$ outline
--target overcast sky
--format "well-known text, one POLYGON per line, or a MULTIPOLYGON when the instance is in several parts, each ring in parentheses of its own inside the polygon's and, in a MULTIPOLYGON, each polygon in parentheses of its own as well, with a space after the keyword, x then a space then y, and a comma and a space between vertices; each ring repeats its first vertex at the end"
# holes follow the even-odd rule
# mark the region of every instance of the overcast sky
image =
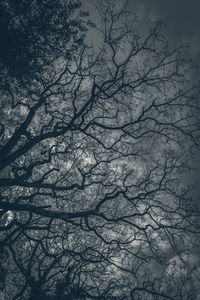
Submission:
POLYGON ((165 29, 165 33, 167 37, 171 42, 175 42, 181 40, 185 43, 190 43, 191 47, 191 57, 195 65, 200 65, 200 0, 130 0, 131 6, 137 5, 139 11, 142 18, 144 22, 151 22, 155 21, 159 19, 163 21, 166 25, 165 29))
MULTIPOLYGON (((163 21, 166 25, 164 33, 170 42, 174 43, 181 40, 185 43, 190 43, 191 47, 191 59, 193 60, 193 64, 200 65, 200 0, 129 0, 129 4, 132 10, 137 10, 138 14, 142 19, 147 24, 155 21, 159 19, 163 21)), ((83 8, 90 9, 91 16, 94 21, 98 19, 97 13, 94 8, 98 0, 83 0, 83 8)), ((196 75, 200 74, 200 70, 196 75)))
MULTIPOLYGON (((134 12, 136 11, 144 23, 149 24, 158 20, 164 21, 165 25, 164 34, 167 38, 172 44, 177 42, 181 40, 183 43, 187 44, 189 43, 191 48, 190 55, 194 65, 200 66, 200 0, 129 0, 130 9, 134 12)), ((197 153, 196 158, 194 164, 197 169, 193 172, 192 172, 188 178, 188 182, 192 182, 195 181, 199 182, 195 190, 194 195, 195 200, 199 202, 200 188, 200 154, 197 153)), ((97 12, 95 9, 95 5, 97 2, 97 0, 83 0, 83 9, 89 9, 91 18, 94 22, 98 20, 97 12)), ((195 79, 200 82, 200 69, 194 73, 195 79)))
MULTIPOLYGON (((190 43, 191 48, 190 53, 193 64, 200 66, 200 0, 129 0, 134 10, 134 5, 137 5, 139 11, 139 15, 141 16, 144 22, 150 23, 155 21, 159 19, 163 21, 166 25, 165 30, 165 34, 170 42, 175 43, 181 39, 184 43, 190 43)), ((195 163, 196 171, 191 174, 191 178, 188 177, 189 182, 194 180, 199 182, 197 186, 193 195, 196 201, 200 201, 200 153, 196 157, 195 163)), ((200 69, 194 73, 195 79, 197 79, 200 83, 200 69)))

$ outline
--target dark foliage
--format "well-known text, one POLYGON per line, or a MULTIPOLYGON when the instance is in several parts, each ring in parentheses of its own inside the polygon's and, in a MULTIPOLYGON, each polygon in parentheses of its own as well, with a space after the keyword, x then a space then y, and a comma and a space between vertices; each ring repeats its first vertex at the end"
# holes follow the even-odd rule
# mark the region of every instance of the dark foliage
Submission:
POLYGON ((200 228, 198 207, 191 196, 192 185, 186 183, 185 177, 190 171, 192 158, 199 146, 200 139, 199 100, 199 87, 191 79, 189 62, 184 58, 185 48, 181 45, 171 48, 162 35, 162 24, 156 23, 148 30, 142 27, 137 18, 129 15, 126 6, 109 1, 100 1, 98 11, 101 21, 95 30, 100 46, 94 49, 84 41, 84 24, 71 13, 80 14, 79 2, 59 1, 23 1, 19 3, 10 0, 1 2, 1 11, 4 28, 1 34, 8 38, 6 48, 1 48, 3 58, 1 62, 3 72, 7 74, 1 94, 0 146, 0 246, 5 252, 5 258, 0 261, 2 271, 0 297, 6 300, 57 300, 82 300, 86 299, 99 300, 147 300, 175 299, 179 300, 198 299, 200 271, 198 253, 200 228))
POLYGON ((80 20, 79 16, 73 17, 73 13, 77 11, 80 7, 80 1, 68 1, 57 0, 53 1, 49 0, 42 1, 36 0, 24 0, 20 1, 12 0, 6 0, 0 2, 0 64, 2 81, 6 74, 22 82, 35 78, 40 71, 47 65, 53 62, 61 56, 70 58, 75 50, 83 43, 85 28, 80 20))

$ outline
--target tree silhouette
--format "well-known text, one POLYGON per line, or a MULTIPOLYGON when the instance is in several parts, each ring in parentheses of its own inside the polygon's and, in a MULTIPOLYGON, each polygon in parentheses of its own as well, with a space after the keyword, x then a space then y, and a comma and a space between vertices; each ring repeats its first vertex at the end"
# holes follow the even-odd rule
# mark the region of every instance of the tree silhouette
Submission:
MULTIPOLYGON (((0 246, 7 254, 2 266, 5 272, 2 296, 6 299, 175 299, 197 299, 200 293, 198 285, 200 274, 198 254, 199 248, 199 213, 190 193, 191 187, 186 184, 184 174, 189 170, 191 158, 199 144, 199 108, 198 101, 199 87, 191 82, 190 67, 184 56, 184 47, 180 45, 172 49, 161 33, 162 24, 158 23, 148 30, 141 27, 138 18, 128 14, 126 5, 109 1, 101 1, 98 7, 98 13, 101 18, 101 26, 95 28, 102 46, 95 50, 85 42, 69 41, 63 33, 59 40, 44 40, 39 23, 38 53, 27 55, 28 67, 37 65, 29 79, 28 85, 22 83, 20 75, 13 73, 16 78, 1 94, 1 104, 0 193, 1 225, 0 246), (66 56, 66 48, 59 46, 66 42, 71 52, 66 56)), ((45 29, 54 36, 55 14, 61 6, 56 6, 55 11, 47 8, 47 25, 51 21, 52 26, 45 29)), ((50 5, 52 1, 35 2, 26 10, 32 14, 37 3, 36 20, 40 17, 45 5, 50 5)), ((75 33, 79 36, 80 26, 73 23, 75 33)), ((16 1, 3 2, 9 13, 8 4, 16 1)), ((12 64, 5 67, 11 70, 16 66, 12 64)), ((58 1, 59 5, 64 5, 66 1, 58 1)), ((66 18, 62 14, 61 23, 66 18)), ((17 58, 16 65, 22 61, 17 58)), ((31 17, 30 26, 34 23, 31 17)), ((22 6, 28 1, 22 1, 22 6)))
POLYGON ((0 1, 0 18, 1 22, 0 37, 1 46, 0 49, 1 85, 6 87, 9 86, 9 78, 14 79, 24 85, 37 78, 39 72, 43 71, 49 64, 53 64, 58 58, 63 56, 70 58, 75 50, 82 44, 84 37, 86 28, 80 19, 81 13, 74 15, 80 8, 81 4, 78 0, 72 1, 67 1, 57 0, 52 2, 48 0, 42 1, 21 0, 20 2, 15 0, 0 1))

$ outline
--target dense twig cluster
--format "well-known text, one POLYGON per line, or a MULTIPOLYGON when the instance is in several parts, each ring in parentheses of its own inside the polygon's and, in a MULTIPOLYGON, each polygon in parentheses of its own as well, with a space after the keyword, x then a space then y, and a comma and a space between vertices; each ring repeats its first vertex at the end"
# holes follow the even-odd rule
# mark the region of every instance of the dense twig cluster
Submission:
POLYGON ((2 104, 0 161, 2 173, 0 180, 1 236, 0 244, 7 254, 4 299, 195 299, 198 294, 199 269, 197 256, 198 248, 197 238, 199 234, 198 212, 189 194, 190 188, 185 185, 182 174, 189 169, 185 160, 199 144, 198 88, 191 85, 187 64, 182 55, 182 45, 172 50, 161 34, 162 25, 158 23, 148 32, 140 34, 138 18, 129 23, 126 8, 112 5, 110 1, 101 1, 98 12, 102 19, 101 28, 96 28, 103 45, 97 53, 83 43, 79 48, 73 48, 73 56, 68 57, 62 53, 37 71, 37 75, 27 86, 19 87, 17 82, 2 92, 2 104))

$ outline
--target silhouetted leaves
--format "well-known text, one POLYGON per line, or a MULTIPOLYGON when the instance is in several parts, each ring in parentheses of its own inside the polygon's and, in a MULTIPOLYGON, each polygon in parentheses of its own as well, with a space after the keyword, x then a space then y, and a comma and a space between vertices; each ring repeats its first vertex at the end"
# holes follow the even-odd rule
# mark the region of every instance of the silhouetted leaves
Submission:
POLYGON ((6 74, 1 95, 0 146, 0 247, 6 250, 8 258, 2 265, 2 297, 22 300, 63 299, 81 300, 86 299, 110 300, 135 299, 147 300, 178 299, 185 300, 198 298, 200 270, 199 263, 199 212, 191 196, 192 186, 186 184, 184 177, 188 172, 193 154, 199 146, 200 136, 199 103, 199 87, 191 81, 189 63, 184 57, 184 46, 178 44, 172 49, 162 34, 162 23, 156 23, 148 31, 141 26, 137 18, 130 15, 124 2, 100 1, 97 11, 101 19, 95 32, 101 45, 94 50, 84 39, 85 23, 79 19, 88 15, 82 12, 78 1, 10 1, 1 2, 1 11, 4 28, 3 34, 8 37, 7 44, 8 52, 2 47, 2 74, 6 74))
POLYGON ((83 43, 84 33, 86 29, 81 22, 76 11, 80 8, 80 1, 63 1, 59 0, 53 1, 24 0, 20 1, 10 0, 6 0, 0 2, 0 56, 1 78, 7 74, 13 78, 17 79, 21 83, 30 79, 37 78, 37 74, 47 65, 59 57, 62 56, 70 58, 73 54, 73 51, 79 47, 83 43), (73 17, 74 10, 77 16, 73 17))

